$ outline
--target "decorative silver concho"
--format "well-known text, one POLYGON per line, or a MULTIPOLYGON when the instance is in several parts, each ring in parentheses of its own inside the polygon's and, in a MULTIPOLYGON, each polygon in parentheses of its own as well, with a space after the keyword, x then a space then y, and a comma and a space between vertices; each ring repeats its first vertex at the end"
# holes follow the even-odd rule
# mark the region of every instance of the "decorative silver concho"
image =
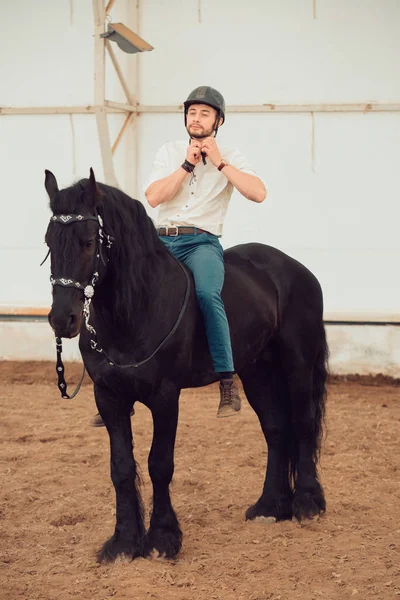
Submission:
POLYGON ((84 294, 86 298, 92 298, 94 294, 94 287, 91 285, 87 285, 84 289, 84 294))

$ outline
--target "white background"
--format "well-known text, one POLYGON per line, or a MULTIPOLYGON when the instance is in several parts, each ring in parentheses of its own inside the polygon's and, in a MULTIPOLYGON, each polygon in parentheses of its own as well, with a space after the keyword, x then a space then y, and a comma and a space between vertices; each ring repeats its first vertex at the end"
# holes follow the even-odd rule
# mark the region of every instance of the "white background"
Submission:
MULTIPOLYGON (((233 194, 222 241, 225 247, 253 240, 279 247, 307 265, 318 277, 324 289, 326 317, 344 318, 348 315, 399 318, 399 246, 400 113, 315 113, 315 161, 312 156, 312 116, 308 113, 229 114, 217 137, 240 148, 269 186, 269 201, 259 206, 233 194)), ((114 44, 115 51, 133 87, 132 64, 139 61, 138 100, 143 105, 179 105, 196 85, 211 85, 222 91, 228 105, 329 103, 400 102, 400 83, 398 61, 400 54, 400 0, 316 0, 317 18, 313 18, 313 0, 250 0, 245 3, 225 0, 141 0, 139 34, 156 49, 140 56, 123 54, 114 44)), ((46 251, 43 240, 49 214, 43 182, 45 168, 52 170, 63 187, 88 174, 91 165, 101 181, 103 175, 95 119, 93 115, 0 116, 1 219, 0 224, 0 307, 46 307, 50 305, 49 266, 38 267, 46 251)), ((2 33, 0 37, 0 106, 25 106, 85 105, 93 103, 93 17, 91 0, 50 0, 33 3, 27 0, 13 0, 2 13, 2 33)), ((116 153, 115 166, 119 185, 144 202, 142 188, 157 148, 166 141, 186 138, 181 114, 143 114, 116 153), (133 165, 129 144, 137 132, 138 161, 133 165)), ((117 0, 111 19, 131 25, 132 5, 127 0, 117 0)), ((124 102, 124 95, 111 68, 107 69, 107 98, 124 102)), ((109 119, 112 140, 125 117, 114 114, 109 119)))

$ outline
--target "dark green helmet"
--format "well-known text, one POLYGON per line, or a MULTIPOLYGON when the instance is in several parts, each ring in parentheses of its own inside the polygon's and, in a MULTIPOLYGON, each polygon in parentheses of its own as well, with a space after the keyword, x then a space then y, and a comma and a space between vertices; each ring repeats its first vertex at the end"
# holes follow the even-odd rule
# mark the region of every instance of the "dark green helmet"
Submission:
POLYGON ((185 117, 185 124, 186 122, 186 115, 189 107, 194 104, 205 104, 212 107, 219 112, 219 116, 225 121, 225 102, 223 96, 215 89, 209 86, 201 86, 198 87, 190 93, 187 99, 184 103, 185 117))

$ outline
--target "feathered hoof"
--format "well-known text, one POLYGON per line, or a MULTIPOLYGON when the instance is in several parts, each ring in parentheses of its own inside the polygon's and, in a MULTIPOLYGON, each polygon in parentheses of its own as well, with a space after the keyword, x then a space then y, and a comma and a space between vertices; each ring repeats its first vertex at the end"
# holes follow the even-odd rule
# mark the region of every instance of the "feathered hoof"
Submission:
POLYGON ((248 508, 245 514, 246 520, 252 520, 261 521, 265 523, 271 523, 282 520, 287 520, 292 518, 291 497, 289 496, 283 496, 273 499, 266 499, 261 498, 253 505, 248 508))
POLYGON ((114 562, 119 557, 125 557, 131 560, 135 559, 137 557, 142 556, 142 543, 138 540, 133 538, 127 539, 115 534, 106 541, 100 550, 97 555, 97 561, 101 563, 107 563, 114 562))
POLYGON ((178 555, 182 545, 182 533, 180 529, 174 530, 175 531, 159 528, 150 528, 144 540, 142 555, 144 557, 152 557, 172 559, 178 555))
POLYGON ((326 511, 326 504, 322 488, 319 485, 318 488, 312 490, 308 489, 306 490, 296 489, 294 495, 292 508, 293 518, 300 522, 306 519, 311 519, 322 514, 326 511))

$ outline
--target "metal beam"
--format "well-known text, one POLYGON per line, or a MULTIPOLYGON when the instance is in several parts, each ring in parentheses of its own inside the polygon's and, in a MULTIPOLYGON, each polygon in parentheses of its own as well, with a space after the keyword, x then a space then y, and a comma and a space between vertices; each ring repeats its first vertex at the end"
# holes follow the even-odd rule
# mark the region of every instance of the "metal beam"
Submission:
MULTIPOLYGON (((142 60, 142 53, 136 53, 133 60, 127 61, 126 70, 126 77, 134 91, 134 102, 130 103, 136 105, 136 109, 133 117, 130 121, 125 136, 125 159, 126 163, 125 174, 125 188, 132 197, 138 198, 140 193, 139 184, 139 168, 140 160, 138 124, 137 102, 140 97, 140 67, 142 60)), ((129 27, 141 37, 141 4, 142 0, 136 0, 136 2, 129 2, 127 18, 129 27)))
MULTIPOLYGON (((352 104, 348 103, 338 104, 273 104, 251 105, 235 105, 227 106, 226 113, 306 113, 337 112, 396 112, 400 111, 400 103, 356 103, 352 104)), ((138 105, 137 113, 180 113, 183 109, 183 104, 178 105, 138 105)))
POLYGON ((114 155, 115 152, 121 140, 123 135, 127 128, 135 117, 135 113, 128 113, 122 126, 112 147, 112 154, 114 155))
POLYGON ((104 38, 99 37, 104 32, 105 10, 104 0, 93 0, 93 9, 95 29, 95 71, 94 84, 95 113, 97 124, 104 175, 104 179, 107 184, 118 188, 118 185, 114 170, 113 159, 107 118, 107 114, 104 107, 105 105, 105 45, 104 38))
POLYGON ((105 9, 105 14, 108 14, 112 9, 116 1, 117 0, 109 0, 109 1, 105 9))
POLYGON ((110 40, 105 39, 105 45, 110 57, 118 77, 121 85, 123 89, 127 100, 131 105, 135 104, 135 99, 130 92, 129 87, 123 73, 116 56, 109 41, 110 40))
MULTIPOLYGON (((60 106, 30 107, 0 107, 0 115, 39 115, 68 114, 94 114, 96 109, 95 105, 88 105, 84 106, 60 106)), ((121 112, 114 109, 110 110, 110 112, 121 112)))
MULTIPOLYGON (((228 113, 330 113, 360 112, 364 113, 373 112, 400 112, 400 103, 359 103, 357 104, 310 104, 304 105, 298 104, 231 105, 226 108, 228 113)), ((96 114, 96 105, 86 105, 84 106, 12 107, 0 106, 0 115, 69 114, 96 114)), ((180 113, 183 109, 183 105, 145 105, 127 104, 105 100, 104 108, 107 113, 134 112, 139 114, 170 113, 180 113)))
POLYGON ((113 101, 105 100, 104 105, 108 108, 114 109, 116 111, 127 112, 131 113, 132 112, 136 112, 137 108, 136 104, 131 105, 131 104, 122 103, 113 101))

